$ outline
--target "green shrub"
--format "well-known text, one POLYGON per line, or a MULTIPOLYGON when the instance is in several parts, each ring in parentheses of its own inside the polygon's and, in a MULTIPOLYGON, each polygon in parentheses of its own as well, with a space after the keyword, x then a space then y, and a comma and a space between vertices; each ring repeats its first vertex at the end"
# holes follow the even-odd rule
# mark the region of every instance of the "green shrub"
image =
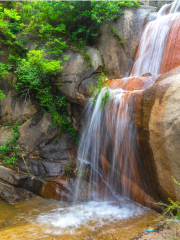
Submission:
POLYGON ((4 159, 4 163, 10 165, 18 165, 17 160, 19 159, 12 157, 10 158, 5 156, 4 159))
POLYGON ((1 90, 0 91, 0 99, 6 98, 5 97, 5 96, 1 90))
POLYGON ((12 137, 10 137, 8 136, 6 141, 5 141, 4 145, 0 146, 0 158, 1 156, 4 160, 4 163, 7 164, 15 164, 17 160, 18 154, 18 147, 20 146, 16 146, 16 143, 20 135, 19 130, 18 122, 16 122, 13 126, 13 133, 12 137), (14 157, 9 157, 10 152, 11 153, 13 153, 14 157))
MULTIPOLYGON (((97 82, 96 82, 94 86, 94 84, 90 82, 91 86, 90 85, 90 90, 92 94, 94 106, 96 103, 96 101, 98 96, 103 88, 107 82, 108 81, 106 76, 104 74, 102 69, 101 74, 98 78, 97 82)), ((109 100, 109 88, 107 85, 106 90, 103 97, 101 102, 101 106, 105 106, 106 104, 109 100)))
POLYGON ((124 38, 121 38, 121 37, 117 30, 113 28, 111 28, 111 31, 116 39, 118 40, 121 45, 122 43, 123 48, 125 43, 125 42, 124 38))
MULTIPOLYGON (((180 221, 180 202, 178 201, 174 201, 169 198, 168 199, 170 203, 171 204, 166 204, 162 202, 158 203, 158 205, 164 207, 165 209, 164 213, 163 214, 166 218, 174 221, 175 220, 180 221)), ((166 235, 169 239, 174 240, 180 240, 180 239, 175 236, 171 237, 168 235, 166 235)), ((180 183, 173 177, 172 176, 173 181, 178 185, 180 186, 180 183)), ((180 224, 178 224, 179 226, 180 228, 180 224)))
POLYGON ((65 97, 61 96, 60 93, 56 94, 53 90, 53 86, 51 78, 52 78, 52 75, 56 75, 61 70, 60 61, 48 60, 43 58, 46 56, 44 50, 33 50, 27 54, 28 59, 23 59, 18 65, 18 67, 16 71, 17 77, 14 87, 17 93, 22 97, 24 97, 30 94, 35 96, 39 102, 43 110, 52 117, 53 123, 57 125, 60 125, 61 129, 66 128, 71 134, 77 143, 77 136, 74 130, 71 125, 67 120, 68 115, 66 110, 67 102, 65 97))

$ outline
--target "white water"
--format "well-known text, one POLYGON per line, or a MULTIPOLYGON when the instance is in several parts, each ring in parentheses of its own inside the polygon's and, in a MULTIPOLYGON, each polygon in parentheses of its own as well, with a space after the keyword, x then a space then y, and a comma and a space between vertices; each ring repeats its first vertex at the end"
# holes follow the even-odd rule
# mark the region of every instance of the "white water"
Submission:
POLYGON ((138 57, 133 67, 133 72, 132 70, 131 76, 141 76, 146 73, 151 73, 152 75, 156 75, 160 73, 160 70, 163 57, 166 46, 167 41, 170 30, 176 18, 180 16, 180 3, 179 1, 175 1, 171 4, 167 4, 162 7, 158 12, 156 20, 152 21, 147 24, 145 29, 142 35, 140 43, 140 47, 138 57), (170 8, 170 12, 168 12, 169 10, 170 8))
POLYGON ((85 227, 92 231, 96 231, 96 229, 105 225, 115 223, 121 220, 132 218, 136 216, 139 216, 143 214, 148 210, 136 204, 131 203, 124 199, 123 204, 119 204, 110 202, 105 201, 103 202, 97 202, 91 201, 91 202, 75 204, 71 205, 62 205, 58 208, 52 210, 48 213, 44 213, 38 216, 36 220, 38 225, 42 226, 43 225, 47 225, 46 233, 50 233, 54 235, 59 235, 67 233, 69 234, 73 234, 80 228, 85 227))
MULTIPOLYGON (((133 99, 133 93, 126 97, 126 92, 121 88, 114 90, 110 90, 110 100, 106 108, 102 108, 101 103, 107 88, 104 88, 99 95, 95 107, 91 100, 86 107, 86 115, 85 124, 80 141, 78 153, 78 158, 82 165, 89 164, 91 168, 90 180, 93 184, 90 188, 89 196, 93 199, 106 199, 102 202, 94 201, 83 203, 78 203, 70 205, 66 204, 39 215, 33 223, 41 226, 45 225, 46 227, 44 231, 53 235, 61 235, 65 233, 74 234, 76 230, 85 227, 94 231, 100 227, 114 223, 141 215, 148 210, 130 201, 123 197, 121 202, 106 201, 114 196, 118 201, 117 192, 127 196, 131 194, 128 184, 124 189, 120 184, 120 176, 123 175, 134 182, 140 187, 144 187, 146 183, 139 182, 135 175, 133 161, 139 158, 136 144, 136 133, 130 113, 133 111, 130 104, 133 99), (104 192, 99 191, 101 187, 104 192)), ((179 1, 172 4, 170 14, 168 14, 169 5, 164 6, 159 12, 155 21, 148 23, 141 39, 141 47, 139 52, 139 56, 134 66, 133 76, 140 76, 145 73, 159 74, 161 63, 167 40, 170 29, 174 21, 179 14, 179 1)), ((146 89, 154 83, 152 82, 143 87, 146 89)), ((78 198, 79 190, 77 186, 76 195, 76 199, 78 198)), ((140 173, 145 175, 142 168, 140 173)))
MULTIPOLYGON (((89 187, 89 199, 109 199, 118 193, 130 198, 132 198, 132 188, 135 184, 136 189, 141 188, 148 196, 150 183, 147 182, 145 171, 140 159, 137 140, 136 130, 134 124, 134 110, 131 103, 133 101, 134 93, 137 89, 128 93, 122 89, 129 79, 126 77, 120 87, 114 90, 109 89, 109 100, 107 106, 102 108, 101 104, 107 90, 107 88, 103 88, 97 99, 95 107, 93 103, 91 99, 85 108, 85 125, 82 131, 78 152, 78 158, 83 169, 84 164, 89 164, 90 168, 90 179, 91 187, 89 187)), ((172 26, 177 17, 179 17, 180 5, 179 1, 176 1, 171 4, 167 4, 161 8, 157 14, 156 20, 149 22, 146 26, 141 38, 138 57, 133 67, 132 76, 140 76, 146 73, 150 73, 154 75, 159 74, 168 36, 172 26)), ((140 89, 147 89, 153 84, 156 79, 152 77, 150 81, 146 82, 140 89)), ((76 200, 78 199, 79 189, 77 186, 76 195, 76 200)))

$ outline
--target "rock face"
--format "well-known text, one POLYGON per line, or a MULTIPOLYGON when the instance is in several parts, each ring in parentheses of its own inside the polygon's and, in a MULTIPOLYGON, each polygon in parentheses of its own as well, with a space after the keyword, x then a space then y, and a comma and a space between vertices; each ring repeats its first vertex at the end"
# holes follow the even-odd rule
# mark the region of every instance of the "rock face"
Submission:
MULTIPOLYGON (((180 200, 180 192, 170 176, 174 177, 179 181, 180 163, 179 159, 180 151, 179 114, 180 68, 172 69, 180 65, 178 46, 179 38, 179 18, 175 24, 169 36, 161 71, 162 75, 152 76, 149 72, 138 78, 130 78, 122 88, 128 91, 127 96, 131 95, 131 123, 135 128, 137 134, 135 139, 139 155, 138 162, 135 154, 129 163, 134 165, 135 177, 145 184, 140 190, 140 184, 134 184, 133 180, 125 176, 120 177, 120 185, 131 186, 131 198, 144 204, 146 200, 167 201, 168 197, 180 200), (144 175, 139 165, 143 166, 144 175)), ((0 197, 10 202, 15 202, 33 196, 31 192, 49 199, 73 201, 77 182, 75 178, 62 176, 64 167, 70 160, 75 161, 77 154, 77 147, 71 135, 65 129, 60 133, 59 127, 53 127, 51 119, 41 111, 39 106, 34 100, 28 101, 24 106, 20 99, 11 98, 12 90, 8 84, 14 82, 16 76, 12 76, 0 81, 0 86, 7 98, 0 100, 0 124, 25 119, 25 123, 20 126, 20 136, 18 140, 19 154, 25 151, 25 163, 21 158, 19 162, 17 171, 0 166, 0 178, 6 182, 0 182, 0 197)), ((105 22, 101 27, 102 33, 95 47, 87 47, 86 51, 89 55, 89 61, 85 60, 82 53, 76 53, 69 50, 65 53, 68 59, 63 64, 62 74, 53 79, 55 85, 60 84, 61 93, 68 99, 68 112, 75 130, 79 131, 78 127, 84 123, 81 114, 88 98, 91 96, 90 85, 98 80, 101 70, 105 68, 110 79, 121 78, 128 74, 132 67, 139 42, 145 24, 156 17, 156 9, 148 6, 140 6, 142 7, 122 9, 125 13, 116 21, 110 22, 107 27, 105 22)), ((81 184, 82 191, 79 195, 81 201, 88 200, 88 183, 82 179, 81 184)), ((12 129, 0 128, 0 146, 4 143, 8 135, 12 136, 12 129)), ((124 80, 120 79, 109 82, 111 88, 121 87, 124 80)))
POLYGON ((180 34, 180 17, 178 17, 173 24, 173 25, 171 28, 168 38, 166 46, 166 49, 164 54, 160 71, 160 73, 165 73, 179 66, 180 60, 179 48, 180 34))
POLYGON ((59 131, 61 130, 57 127, 52 127, 52 122, 50 116, 46 116, 43 112, 39 112, 21 126, 19 130, 20 132, 20 136, 18 140, 18 143, 22 148, 25 152, 30 153, 37 156, 48 159, 65 159, 72 158, 76 157, 76 145, 71 135, 66 131, 68 130, 63 130, 61 134, 59 131))
POLYGON ((23 200, 28 199, 36 195, 33 194, 33 193, 21 188, 17 188, 9 184, 8 183, 1 180, 0 181, 0 197, 4 200, 10 203, 16 203, 23 200))
MULTIPOLYGON (((180 67, 179 67, 165 74, 154 77, 153 76, 129 79, 123 87, 126 90, 128 90, 131 97, 131 109, 133 109, 131 119, 134 123, 135 128, 137 132, 137 144, 140 157, 136 162, 141 162, 141 168, 134 168, 137 173, 136 176, 143 179, 139 180, 146 184, 146 192, 157 201, 161 200, 167 202, 168 197, 175 200, 180 200, 180 195, 179 186, 175 184, 171 177, 173 177, 180 182, 180 163, 179 159, 180 151, 180 134, 179 130, 180 120, 180 109, 179 105, 180 97, 179 93, 180 89, 180 67), (152 83, 143 91, 143 85, 144 87, 147 81, 152 83), (144 169, 145 175, 142 174, 142 169, 144 169), (138 173, 139 170, 140 176, 138 173)), ((118 80, 116 81, 111 81, 110 86, 112 89, 122 85, 123 80, 118 80)), ((126 185, 126 182, 121 183, 126 185)))
MULTIPOLYGON (((18 172, 14 170, 0 166, 0 178, 4 181, 0 181, 0 197, 5 200, 11 203, 15 203, 26 199, 35 195, 33 193, 49 199, 59 200, 68 202, 72 202, 75 198, 76 188, 78 179, 70 177, 60 176, 60 173, 62 173, 61 168, 57 168, 68 163, 64 162, 60 164, 53 162, 49 162, 49 172, 53 167, 56 163, 56 172, 50 173, 52 174, 46 174, 41 171, 41 175, 37 177, 35 176, 24 173, 22 171, 18 172), (48 178, 48 175, 54 176, 48 178)), ((89 200, 88 191, 89 186, 87 182, 81 179, 79 184, 81 190, 78 195, 78 200, 85 201, 89 200)), ((27 163, 26 171, 31 169, 27 163)), ((43 166, 43 161, 40 162, 43 167, 46 163, 45 162, 43 166)), ((20 163, 19 168, 22 169, 20 163)))
POLYGON ((61 93, 71 102, 86 105, 86 99, 91 96, 90 87, 89 82, 95 83, 98 79, 98 72, 103 69, 106 69, 108 77, 113 79, 122 77, 130 72, 134 61, 136 52, 143 29, 146 23, 151 20, 156 16, 156 10, 154 7, 146 6, 142 6, 137 8, 126 8, 122 10, 126 13, 120 17, 117 22, 110 22, 107 28, 106 23, 102 24, 101 29, 101 35, 96 45, 97 48, 91 47, 87 47, 86 51, 89 55, 89 60, 90 66, 81 53, 76 53, 70 50, 65 53, 68 59, 68 60, 63 63, 63 68, 62 72, 60 76, 55 78, 54 81, 55 85, 60 84, 61 93), (112 28, 116 30, 119 38, 124 39, 124 44, 120 44, 117 36, 112 34, 112 28))
POLYGON ((61 76, 56 79, 55 80, 55 84, 61 84, 60 87, 62 94, 70 101, 76 103, 83 104, 84 106, 86 98, 83 95, 79 93, 79 86, 83 80, 88 78, 94 73, 98 72, 103 67, 103 63, 102 58, 99 51, 96 49, 91 47, 87 47, 85 52, 89 54, 89 62, 92 66, 88 66, 88 64, 86 60, 81 53, 73 53, 75 52, 68 50, 70 51, 65 52, 66 56, 67 56, 68 60, 64 62, 62 71, 61 76))
MULTIPOLYGON (((76 179, 71 178, 61 177, 64 167, 71 161, 75 161, 76 155, 76 149, 77 147, 71 135, 65 130, 60 131, 60 127, 54 127, 52 124, 51 118, 40 111, 34 115, 34 116, 19 127, 20 136, 18 140, 19 150, 19 155, 21 156, 23 150, 25 155, 24 160, 20 157, 18 164, 17 169, 15 170, 0 166, 0 178, 6 182, 1 184, 0 185, 0 197, 8 202, 13 203, 29 198, 34 193, 43 197, 51 199, 69 201, 73 201, 76 185, 76 179)), ((12 128, 5 129, 0 129, 1 134, 0 139, 1 146, 6 140, 8 135, 12 137, 12 128)), ((82 180, 84 185, 81 200, 88 198, 87 192, 88 184, 82 180)))
POLYGON ((18 121, 27 119, 33 116, 36 112, 40 110, 40 108, 39 104, 35 101, 31 101, 29 98, 29 96, 27 96, 27 100, 26 102, 22 102, 22 100, 14 98, 12 98, 12 96, 14 93, 13 89, 11 89, 10 84, 11 82, 12 84, 15 80, 15 76, 13 75, 0 80, 0 89, 3 90, 4 93, 6 97, 5 99, 0 99, 0 125, 9 122, 12 124, 18 121))
POLYGON ((126 13, 118 19, 117 23, 112 21, 113 22, 108 23, 108 28, 105 23, 101 26, 102 33, 98 43, 98 48, 103 58, 105 65, 106 70, 108 70, 108 75, 111 79, 115 79, 124 77, 124 75, 129 73, 132 67, 135 57, 136 52, 140 39, 143 29, 145 25, 149 19, 151 14, 156 12, 155 8, 147 6, 143 6, 136 8, 132 8, 122 9, 126 13), (124 44, 120 44, 118 39, 114 35, 113 37, 112 28, 115 29, 119 38, 124 39, 124 44))

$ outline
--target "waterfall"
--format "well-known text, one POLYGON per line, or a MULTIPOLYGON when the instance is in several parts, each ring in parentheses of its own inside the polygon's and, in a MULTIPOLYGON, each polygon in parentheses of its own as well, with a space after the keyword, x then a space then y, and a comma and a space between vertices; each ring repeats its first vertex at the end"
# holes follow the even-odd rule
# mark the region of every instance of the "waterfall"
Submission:
MULTIPOLYGON (((136 59, 130 77, 119 80, 112 81, 109 85, 109 102, 104 106, 102 106, 102 99, 108 87, 103 88, 96 101, 95 107, 91 98, 85 108, 85 125, 82 131, 78 152, 78 159, 82 170, 84 165, 89 166, 89 177, 90 181, 89 196, 94 199, 103 199, 115 197, 118 193, 145 205, 150 199, 150 184, 146 178, 146 174, 141 159, 138 143, 138 136, 136 126, 136 119, 134 107, 132 103, 134 100, 134 94, 150 87, 156 82, 157 76, 153 76, 144 78, 140 76, 146 73, 150 73, 153 75, 158 75, 160 72, 164 54, 166 50, 166 46, 169 34, 175 21, 179 17, 180 5, 179 1, 176 1, 171 4, 167 4, 160 9, 155 20, 147 24, 142 35, 137 53, 136 59)), ((78 188, 75 196, 78 196, 78 188)))
POLYGON ((169 35, 169 33, 174 22, 180 15, 179 13, 180 9, 180 1, 176 1, 171 4, 167 4, 162 7, 159 11, 155 20, 148 23, 142 35, 136 58, 136 60, 131 73, 131 76, 141 76, 146 73, 150 73, 156 75, 160 73, 161 65, 166 47, 167 40, 169 35))

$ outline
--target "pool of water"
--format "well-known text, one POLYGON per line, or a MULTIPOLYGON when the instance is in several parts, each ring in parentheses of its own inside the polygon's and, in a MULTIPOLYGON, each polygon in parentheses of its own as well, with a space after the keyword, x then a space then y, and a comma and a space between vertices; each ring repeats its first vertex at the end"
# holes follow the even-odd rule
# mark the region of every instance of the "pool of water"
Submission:
POLYGON ((70 204, 48 200, 40 197, 37 197, 17 204, 11 205, 1 200, 0 201, 0 239, 6 240, 25 239, 39 240, 40 239, 74 239, 89 240, 93 239, 114 240, 128 240, 139 233, 145 230, 149 227, 153 227, 158 223, 153 220, 157 219, 157 214, 125 198, 121 197, 113 201, 96 202, 94 201, 83 203, 70 204))

